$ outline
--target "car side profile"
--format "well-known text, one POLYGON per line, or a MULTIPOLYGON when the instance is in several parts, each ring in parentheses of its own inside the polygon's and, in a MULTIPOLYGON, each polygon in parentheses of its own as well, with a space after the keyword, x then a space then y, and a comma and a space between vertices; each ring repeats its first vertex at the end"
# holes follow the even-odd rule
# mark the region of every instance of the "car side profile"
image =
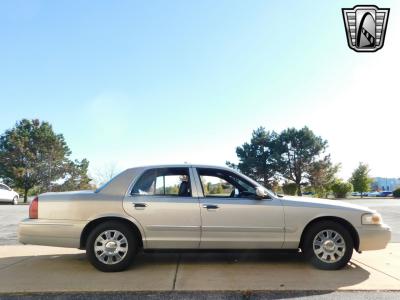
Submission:
POLYGON ((15 205, 18 204, 19 198, 19 196, 17 192, 16 192, 8 186, 6 184, 0 183, 0 202, 4 203, 10 203, 15 205))
POLYGON ((385 248, 391 237, 390 228, 382 222, 381 216, 377 212, 367 208, 339 201, 300 197, 279 197, 251 179, 229 168, 221 167, 183 164, 178 165, 137 167, 125 170, 96 191, 53 193, 41 194, 32 201, 29 212, 30 217, 19 224, 19 237, 21 243, 86 249, 88 259, 99 270, 108 272, 125 270, 130 265, 139 249, 300 249, 313 265, 319 268, 331 270, 342 268, 351 258, 353 251, 375 250, 385 248))

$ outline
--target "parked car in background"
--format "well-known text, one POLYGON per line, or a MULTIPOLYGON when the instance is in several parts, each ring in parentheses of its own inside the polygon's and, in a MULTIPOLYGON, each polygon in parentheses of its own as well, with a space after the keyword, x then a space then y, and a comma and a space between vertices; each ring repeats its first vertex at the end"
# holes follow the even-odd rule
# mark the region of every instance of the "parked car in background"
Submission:
POLYGON ((393 192, 391 191, 381 191, 379 194, 380 197, 388 197, 393 196, 393 192))
POLYGON ((306 192, 304 192, 301 194, 306 195, 312 196, 313 194, 314 196, 314 192, 310 191, 306 192))
POLYGON ((0 202, 4 202, 14 204, 14 205, 18 204, 19 196, 17 192, 16 192, 5 184, 4 183, 0 183, 0 202))
POLYGON ((361 196, 361 193, 359 192, 352 192, 351 195, 354 196, 361 196))
POLYGON ((380 196, 380 192, 374 191, 372 192, 367 192, 367 195, 365 196, 372 197, 379 197, 380 196))
POLYGON ((385 248, 391 237, 391 231, 377 212, 366 207, 339 201, 302 197, 278 196, 255 181, 229 168, 221 167, 183 164, 178 165, 138 167, 126 170, 95 191, 51 193, 41 194, 31 202, 28 219, 23 220, 19 226, 19 238, 21 243, 86 249, 88 260, 99 270, 108 272, 124 270, 131 264, 138 250, 171 249, 301 249, 307 259, 317 268, 332 270, 344 267, 351 258, 354 249, 358 252, 385 248))

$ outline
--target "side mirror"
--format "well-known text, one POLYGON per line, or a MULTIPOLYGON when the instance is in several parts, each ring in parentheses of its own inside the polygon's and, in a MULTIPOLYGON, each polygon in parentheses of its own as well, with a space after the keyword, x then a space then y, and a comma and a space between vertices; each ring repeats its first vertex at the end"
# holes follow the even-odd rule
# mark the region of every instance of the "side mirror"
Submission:
POLYGON ((261 187, 257 187, 256 189, 256 193, 257 197, 264 198, 268 195, 267 194, 266 191, 262 188, 261 187))

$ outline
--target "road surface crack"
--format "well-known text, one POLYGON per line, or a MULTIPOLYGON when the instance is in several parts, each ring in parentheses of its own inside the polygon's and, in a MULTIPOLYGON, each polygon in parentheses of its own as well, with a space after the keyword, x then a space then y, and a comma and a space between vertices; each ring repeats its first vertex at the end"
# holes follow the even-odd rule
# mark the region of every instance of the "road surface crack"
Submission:
POLYGON ((173 283, 172 290, 175 290, 176 283, 177 277, 178 272, 180 263, 181 261, 181 253, 180 255, 179 253, 176 267, 173 283))

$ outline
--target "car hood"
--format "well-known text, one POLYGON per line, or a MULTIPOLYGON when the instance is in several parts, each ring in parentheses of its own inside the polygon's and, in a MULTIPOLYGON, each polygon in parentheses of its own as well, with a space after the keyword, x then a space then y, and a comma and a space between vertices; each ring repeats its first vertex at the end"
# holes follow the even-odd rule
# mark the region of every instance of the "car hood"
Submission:
POLYGON ((282 198, 280 198, 284 205, 294 206, 309 207, 323 208, 332 209, 347 209, 360 211, 365 212, 376 212, 367 207, 338 200, 333 200, 316 198, 306 197, 285 196, 282 198))

